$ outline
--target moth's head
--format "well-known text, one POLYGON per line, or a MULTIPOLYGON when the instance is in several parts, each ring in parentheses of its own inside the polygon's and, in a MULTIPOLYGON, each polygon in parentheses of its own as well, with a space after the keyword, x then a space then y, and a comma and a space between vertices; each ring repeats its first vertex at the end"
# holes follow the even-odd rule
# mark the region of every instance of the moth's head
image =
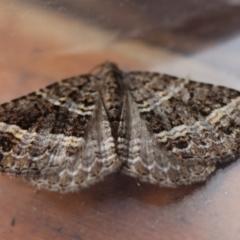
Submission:
POLYGON ((109 61, 107 61, 94 67, 91 71, 92 74, 95 74, 101 77, 106 76, 112 73, 121 73, 121 71, 118 67, 117 64, 114 63, 109 61))

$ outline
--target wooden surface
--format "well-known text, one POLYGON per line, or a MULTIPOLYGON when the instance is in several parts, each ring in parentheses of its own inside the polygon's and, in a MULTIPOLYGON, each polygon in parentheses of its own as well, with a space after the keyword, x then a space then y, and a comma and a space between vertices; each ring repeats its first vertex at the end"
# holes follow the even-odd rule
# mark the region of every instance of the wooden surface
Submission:
MULTIPOLYGON (((35 192, 35 189, 20 179, 15 179, 5 175, 0 175, 0 240, 6 240, 10 239, 39 240, 57 239, 76 240, 118 240, 133 239, 144 240, 193 239, 206 240, 210 239, 229 240, 240 239, 240 173, 240 160, 222 169, 219 169, 206 183, 181 187, 175 189, 161 188, 147 184, 139 184, 135 179, 117 174, 112 175, 90 188, 74 194, 62 194, 44 191, 35 192)), ((50 11, 45 11, 31 6, 14 4, 2 1, 0 5, 1 12, 0 37, 0 103, 28 93, 46 85, 66 77, 90 71, 95 65, 107 60, 115 61, 127 70, 134 69, 140 69, 159 70, 178 75, 189 76, 195 79, 239 88, 240 75, 238 71, 239 57, 239 48, 227 50, 221 47, 213 48, 204 53, 187 58, 168 52, 162 48, 148 46, 135 41, 114 42, 114 33, 101 30, 50 11), (221 68, 221 61, 209 61, 213 55, 214 49, 219 54, 229 58, 223 59, 221 68)))

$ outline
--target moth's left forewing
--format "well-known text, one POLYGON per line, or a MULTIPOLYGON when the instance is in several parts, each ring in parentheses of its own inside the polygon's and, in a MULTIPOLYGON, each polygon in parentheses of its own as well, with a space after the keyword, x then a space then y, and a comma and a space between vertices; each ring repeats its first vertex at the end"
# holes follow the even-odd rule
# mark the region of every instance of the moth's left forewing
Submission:
POLYGON ((141 180, 150 182, 166 186, 174 186, 182 184, 188 184, 199 181, 204 181, 215 169, 217 162, 230 161, 234 160, 239 156, 240 138, 239 132, 240 122, 240 92, 227 88, 187 80, 161 74, 144 72, 135 72, 128 75, 129 88, 128 93, 128 111, 126 115, 128 134, 125 138, 125 142, 129 143, 129 150, 126 157, 122 171, 130 175, 137 177, 141 180))
POLYGON ((118 165, 115 149, 108 120, 96 86, 97 79, 94 76, 88 75, 87 75, 64 80, 61 82, 53 84, 36 92, 0 106, 0 151, 1 155, 0 166, 1 171, 19 175, 23 175, 40 188, 46 188, 51 190, 72 191, 84 187, 99 180, 116 168, 118 165))

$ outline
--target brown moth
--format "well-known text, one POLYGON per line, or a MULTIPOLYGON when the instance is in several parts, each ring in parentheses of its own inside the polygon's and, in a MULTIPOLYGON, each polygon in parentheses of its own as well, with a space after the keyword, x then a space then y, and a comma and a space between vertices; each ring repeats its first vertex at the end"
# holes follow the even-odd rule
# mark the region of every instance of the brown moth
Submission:
POLYGON ((240 92, 224 87, 196 82, 159 73, 145 72, 122 72, 115 63, 108 62, 101 65, 100 69, 97 73, 78 76, 63 80, 38 91, 4 104, 0 105, 0 171, 6 173, 22 176, 38 187, 65 192, 78 190, 99 181, 112 172, 117 171, 157 185, 171 187, 203 181, 215 170, 216 164, 234 161, 239 157, 240 139, 240 92))

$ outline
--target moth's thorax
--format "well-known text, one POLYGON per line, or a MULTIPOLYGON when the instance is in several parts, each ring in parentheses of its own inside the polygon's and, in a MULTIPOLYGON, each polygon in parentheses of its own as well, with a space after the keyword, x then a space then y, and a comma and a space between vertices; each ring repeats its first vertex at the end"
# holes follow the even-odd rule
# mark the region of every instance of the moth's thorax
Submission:
POLYGON ((114 64, 110 63, 106 63, 102 68, 99 74, 98 75, 101 80, 101 87, 100 92, 103 103, 112 129, 112 134, 116 140, 118 128, 121 116, 122 108, 123 104, 124 94, 123 83, 124 73, 117 68, 114 64))

